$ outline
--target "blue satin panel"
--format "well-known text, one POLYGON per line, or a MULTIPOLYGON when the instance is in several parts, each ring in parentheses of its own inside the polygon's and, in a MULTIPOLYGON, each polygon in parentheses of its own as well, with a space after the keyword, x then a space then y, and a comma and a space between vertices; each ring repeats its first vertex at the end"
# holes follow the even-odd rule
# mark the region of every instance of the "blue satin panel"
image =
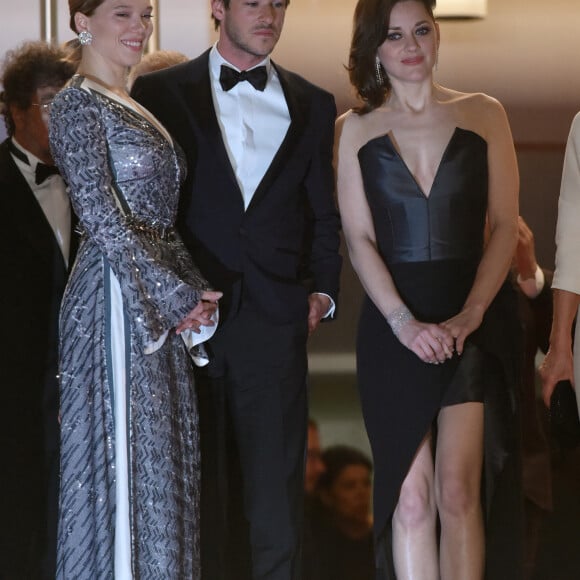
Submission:
POLYGON ((379 251, 387 264, 455 259, 480 261, 483 245, 483 235, 487 204, 488 183, 487 170, 487 142, 474 132, 456 128, 444 152, 429 195, 424 194, 396 149, 388 134, 377 137, 368 142, 360 149, 358 154, 365 191, 374 222, 379 251))

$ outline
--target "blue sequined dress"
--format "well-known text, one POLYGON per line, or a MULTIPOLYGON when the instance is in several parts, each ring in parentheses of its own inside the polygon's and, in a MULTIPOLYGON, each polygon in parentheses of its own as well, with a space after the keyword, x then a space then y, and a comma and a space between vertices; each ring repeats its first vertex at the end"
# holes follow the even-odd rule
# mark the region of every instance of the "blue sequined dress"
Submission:
POLYGON ((198 420, 191 362, 185 342, 172 330, 198 302, 201 291, 208 288, 173 229, 184 165, 166 132, 143 110, 88 79, 77 75, 52 103, 49 138, 55 161, 68 185, 70 197, 83 233, 78 255, 62 303, 60 325, 61 421, 61 478, 57 578, 62 579, 199 579, 199 479, 200 469, 198 420))

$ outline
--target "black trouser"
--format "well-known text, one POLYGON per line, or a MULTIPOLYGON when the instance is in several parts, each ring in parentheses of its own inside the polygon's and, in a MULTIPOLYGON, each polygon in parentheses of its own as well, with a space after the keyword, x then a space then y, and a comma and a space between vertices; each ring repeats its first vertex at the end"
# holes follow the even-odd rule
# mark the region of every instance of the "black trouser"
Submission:
POLYGON ((201 512, 202 568, 204 580, 236 579, 273 580, 299 580, 300 542, 303 505, 303 471, 307 423, 306 358, 307 323, 275 325, 251 310, 243 309, 211 340, 212 362, 199 373, 197 386, 200 399, 200 420, 202 455, 202 505, 201 512))

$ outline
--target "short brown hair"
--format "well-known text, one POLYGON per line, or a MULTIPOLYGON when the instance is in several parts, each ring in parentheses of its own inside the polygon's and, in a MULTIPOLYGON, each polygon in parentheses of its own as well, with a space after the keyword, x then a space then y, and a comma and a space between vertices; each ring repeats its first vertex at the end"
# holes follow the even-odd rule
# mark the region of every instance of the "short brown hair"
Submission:
MULTIPOLYGON (((382 104, 391 87, 386 74, 381 64, 381 70, 384 83, 379 83, 376 77, 376 57, 378 47, 383 44, 386 38, 391 11, 396 4, 410 0, 359 0, 355 9, 351 44, 349 58, 348 70, 350 81, 364 104, 356 110, 360 114, 364 114, 373 110, 382 104)), ((421 3, 432 18, 436 0, 415 0, 421 3)))
POLYGON ((3 91, 0 95, 0 108, 4 115, 8 134, 13 135, 14 125, 10 110, 11 105, 22 109, 26 109, 31 106, 34 95, 39 88, 47 86, 63 86, 74 73, 75 67, 68 59, 65 49, 40 41, 33 42, 25 42, 15 49, 7 52, 2 67, 0 82, 3 86, 3 91))
MULTIPOLYGON (((218 30, 220 25, 220 21, 216 19, 212 12, 212 18, 214 22, 214 26, 215 30, 218 30)), ((229 9, 230 4, 230 0, 222 0, 224 5, 225 10, 229 9)), ((286 8, 289 4, 291 0, 286 0, 286 8)))

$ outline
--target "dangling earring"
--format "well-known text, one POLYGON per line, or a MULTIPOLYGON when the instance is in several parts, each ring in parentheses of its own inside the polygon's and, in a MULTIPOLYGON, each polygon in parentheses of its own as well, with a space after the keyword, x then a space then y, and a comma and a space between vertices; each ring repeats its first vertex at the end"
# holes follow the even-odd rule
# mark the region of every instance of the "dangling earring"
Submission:
POLYGON ((439 53, 439 49, 437 48, 435 61, 434 70, 437 71, 438 69, 439 53))
POLYGON ((379 58, 377 54, 375 62, 375 75, 376 81, 378 86, 381 87, 385 84, 385 80, 381 63, 379 58))
POLYGON ((90 45, 92 43, 93 39, 93 35, 88 30, 84 30, 79 33, 78 34, 78 39, 80 44, 84 46, 90 45))

